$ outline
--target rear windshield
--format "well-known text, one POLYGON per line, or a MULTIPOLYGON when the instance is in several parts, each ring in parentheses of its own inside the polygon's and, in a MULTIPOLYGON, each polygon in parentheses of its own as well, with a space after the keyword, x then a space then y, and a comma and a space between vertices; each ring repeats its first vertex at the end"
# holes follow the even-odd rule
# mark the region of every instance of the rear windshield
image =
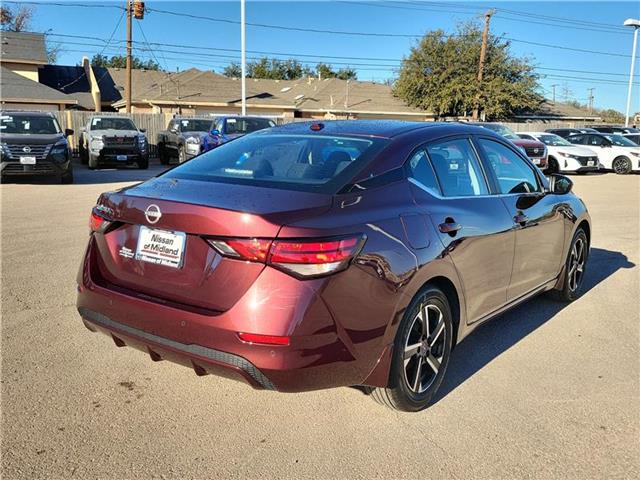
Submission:
POLYGON ((325 193, 335 193, 362 168, 386 145, 387 141, 383 139, 369 139, 314 135, 294 135, 262 134, 258 133, 242 137, 222 145, 187 162, 167 172, 163 177, 251 185, 325 193))
POLYGON ((275 122, 269 119, 251 118, 227 118, 225 128, 225 133, 230 134, 245 134, 257 131, 259 130, 276 126, 275 122))
POLYGON ((61 132, 58 122, 53 118, 48 116, 34 115, 23 115, 13 116, 10 114, 2 114, 0 117, 0 133, 7 134, 57 134, 61 132))
POLYGON ((104 118, 92 118, 90 128, 92 130, 137 130, 135 126, 131 120, 126 118, 111 118, 108 117, 104 118))
POLYGON ((505 138, 512 140, 520 138, 515 132, 509 128, 501 124, 483 124, 482 126, 493 131, 497 133, 505 138))

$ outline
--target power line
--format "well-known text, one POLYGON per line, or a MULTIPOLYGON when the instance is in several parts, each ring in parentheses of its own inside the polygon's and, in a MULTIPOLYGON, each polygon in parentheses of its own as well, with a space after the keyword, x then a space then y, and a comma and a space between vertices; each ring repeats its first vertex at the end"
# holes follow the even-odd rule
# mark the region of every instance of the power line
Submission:
POLYGON ((126 11, 126 8, 116 5, 108 5, 96 3, 94 4, 88 4, 60 2, 21 1, 13 1, 3 0, 3 3, 23 5, 25 4, 30 5, 44 5, 48 6, 69 7, 92 8, 112 8, 121 10, 126 11))

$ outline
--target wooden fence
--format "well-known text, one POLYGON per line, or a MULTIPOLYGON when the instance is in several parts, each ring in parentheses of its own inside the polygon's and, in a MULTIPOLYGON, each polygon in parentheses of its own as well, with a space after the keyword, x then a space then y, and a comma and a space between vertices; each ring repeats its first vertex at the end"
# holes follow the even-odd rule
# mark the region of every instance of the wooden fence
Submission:
MULTIPOLYGON (((145 129, 149 143, 151 156, 156 156, 157 148, 156 142, 158 133, 166 129, 174 113, 133 113, 128 115, 131 118, 138 128, 145 129)), ((79 134, 81 130, 88 122, 91 117, 98 115, 122 115, 124 114, 109 112, 103 112, 98 114, 94 112, 67 110, 66 111, 54 112, 58 118, 62 128, 72 128, 76 133, 69 139, 76 153, 78 149, 78 144, 79 134)), ((585 126, 585 122, 550 121, 552 122, 503 123, 515 131, 542 131, 549 128, 573 128, 585 126)), ((297 121, 303 121, 309 119, 291 118, 273 118, 278 124, 282 124, 297 121)))

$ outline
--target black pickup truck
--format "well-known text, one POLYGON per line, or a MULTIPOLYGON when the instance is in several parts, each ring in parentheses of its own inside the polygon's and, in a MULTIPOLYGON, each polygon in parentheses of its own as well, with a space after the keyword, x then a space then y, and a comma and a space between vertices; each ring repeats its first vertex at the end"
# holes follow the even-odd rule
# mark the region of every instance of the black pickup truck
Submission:
POLYGON ((30 176, 54 176, 59 178, 62 183, 73 183, 73 173, 71 159, 71 154, 67 137, 74 134, 72 129, 62 130, 55 116, 49 112, 4 111, 0 113, 0 173, 3 180, 7 177, 30 176))
POLYGON ((199 154, 203 151, 204 139, 209 136, 214 125, 214 117, 174 117, 169 123, 167 130, 158 133, 157 139, 158 153, 161 163, 165 165, 170 163, 172 158, 176 158, 179 164, 199 154))

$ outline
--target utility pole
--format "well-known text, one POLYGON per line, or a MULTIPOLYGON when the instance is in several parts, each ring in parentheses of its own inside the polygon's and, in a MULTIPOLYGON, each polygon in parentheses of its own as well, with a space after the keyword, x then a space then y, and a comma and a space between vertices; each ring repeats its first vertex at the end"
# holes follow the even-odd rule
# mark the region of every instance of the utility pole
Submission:
POLYGON ((591 115, 593 108, 593 104, 594 100, 593 91, 596 89, 594 88, 588 88, 589 95, 588 98, 588 106, 589 112, 591 115))
POLYGON ((132 87, 132 0, 127 0, 126 12, 127 16, 127 32, 126 55, 126 81, 125 86, 126 108, 126 113, 131 113, 131 101, 132 95, 131 91, 132 87))
MULTIPOLYGON (((495 11, 494 9, 490 9, 485 14, 485 23, 482 37, 482 41, 479 64, 478 74, 477 78, 479 91, 482 87, 483 72, 486 58, 486 54, 490 24, 490 20, 495 11)), ((477 121, 479 117, 480 101, 481 92, 480 94, 480 90, 476 99, 476 104, 473 113, 473 119, 477 121)))
POLYGON ((552 86, 551 84, 552 90, 553 104, 555 104, 556 100, 556 87, 560 86, 558 85, 560 84, 553 84, 552 86))
POLYGON ((242 98, 241 109, 242 116, 246 115, 246 36, 245 29, 246 25, 245 10, 245 0, 240 0, 241 6, 241 94, 242 98))

